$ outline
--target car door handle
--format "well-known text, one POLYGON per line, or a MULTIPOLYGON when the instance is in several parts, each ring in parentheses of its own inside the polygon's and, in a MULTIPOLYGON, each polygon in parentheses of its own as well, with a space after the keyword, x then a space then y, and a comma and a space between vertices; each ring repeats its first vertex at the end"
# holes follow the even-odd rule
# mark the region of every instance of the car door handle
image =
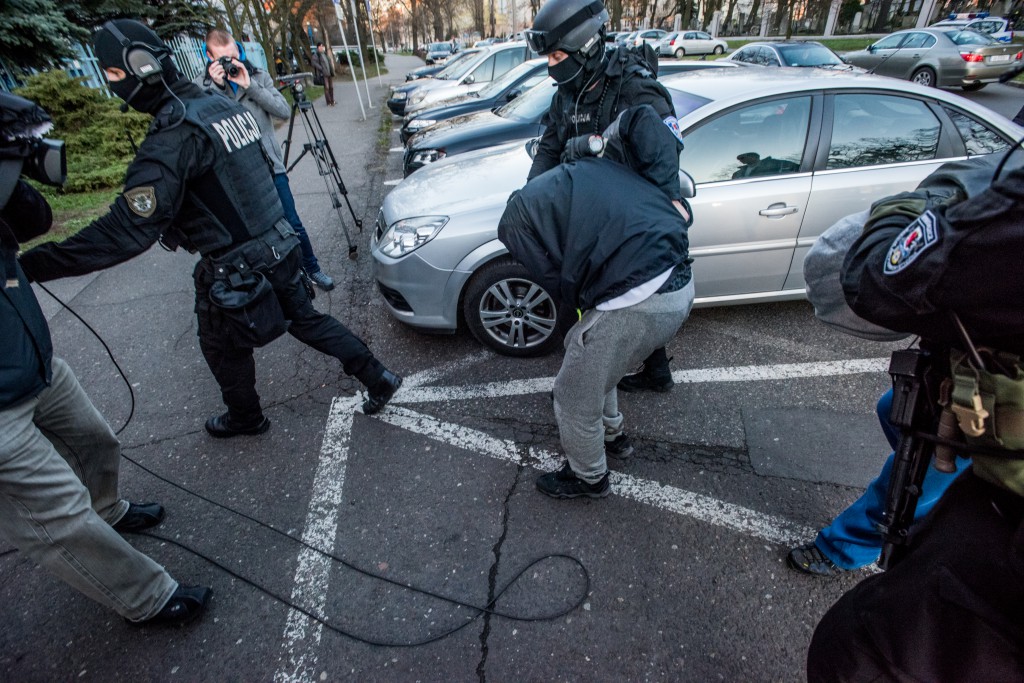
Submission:
POLYGON ((795 206, 788 206, 784 204, 773 204, 768 208, 760 210, 759 215, 767 217, 780 217, 793 214, 799 211, 799 207, 795 206))

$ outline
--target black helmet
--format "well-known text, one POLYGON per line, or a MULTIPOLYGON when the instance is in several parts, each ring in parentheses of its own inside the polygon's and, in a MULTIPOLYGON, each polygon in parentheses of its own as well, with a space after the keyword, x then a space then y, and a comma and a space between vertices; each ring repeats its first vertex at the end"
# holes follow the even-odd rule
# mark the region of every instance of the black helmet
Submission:
POLYGON ((588 53, 592 51, 595 44, 603 49, 603 39, 594 40, 610 17, 601 0, 548 0, 537 13, 532 29, 523 32, 531 48, 539 54, 544 55, 559 50, 572 54, 582 50, 588 53))

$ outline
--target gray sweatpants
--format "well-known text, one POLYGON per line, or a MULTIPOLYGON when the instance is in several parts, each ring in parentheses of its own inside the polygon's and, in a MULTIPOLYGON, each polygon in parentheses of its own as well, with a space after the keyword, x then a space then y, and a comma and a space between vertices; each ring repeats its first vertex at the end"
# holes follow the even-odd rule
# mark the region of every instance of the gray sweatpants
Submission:
POLYGON ((621 378, 636 367, 656 349, 667 345, 688 317, 694 298, 693 280, 684 289, 665 294, 655 294, 637 305, 613 311, 590 310, 569 330, 564 343, 566 352, 554 385, 554 408, 562 446, 572 469, 579 478, 591 483, 599 481, 606 474, 605 435, 614 436, 622 431, 623 417, 618 409, 616 385, 621 378))

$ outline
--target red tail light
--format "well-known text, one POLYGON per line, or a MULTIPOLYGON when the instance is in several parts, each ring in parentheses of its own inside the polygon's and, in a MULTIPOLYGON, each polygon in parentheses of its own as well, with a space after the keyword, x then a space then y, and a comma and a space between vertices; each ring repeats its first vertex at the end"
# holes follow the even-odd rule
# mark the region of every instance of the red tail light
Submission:
POLYGON ((1016 54, 1014 58, 1014 59, 1019 61, 1020 60, 1024 57, 1024 50, 1017 52, 1016 54))
POLYGON ((960 54, 963 60, 970 63, 980 62, 984 62, 984 58, 982 55, 970 52, 961 52, 960 54))
POLYGON ((676 39, 674 38, 670 40, 670 46, 674 45, 676 39))

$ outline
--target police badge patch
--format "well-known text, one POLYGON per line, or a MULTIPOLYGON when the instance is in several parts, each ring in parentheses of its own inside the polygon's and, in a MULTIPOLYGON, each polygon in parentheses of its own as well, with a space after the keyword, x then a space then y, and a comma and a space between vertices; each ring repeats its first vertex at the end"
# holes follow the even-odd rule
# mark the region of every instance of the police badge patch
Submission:
POLYGON ((902 231, 890 247, 883 269, 884 274, 893 275, 900 272, 924 251, 933 245, 938 241, 938 228, 934 215, 929 211, 919 217, 902 231))
POLYGON ((154 212, 157 204, 155 194, 155 190, 153 186, 144 186, 130 189, 124 192, 123 195, 131 211, 143 218, 149 218, 154 212))
POLYGON ((673 116, 669 116, 662 120, 663 122, 669 129, 682 146, 683 140, 681 130, 677 119, 673 116))

